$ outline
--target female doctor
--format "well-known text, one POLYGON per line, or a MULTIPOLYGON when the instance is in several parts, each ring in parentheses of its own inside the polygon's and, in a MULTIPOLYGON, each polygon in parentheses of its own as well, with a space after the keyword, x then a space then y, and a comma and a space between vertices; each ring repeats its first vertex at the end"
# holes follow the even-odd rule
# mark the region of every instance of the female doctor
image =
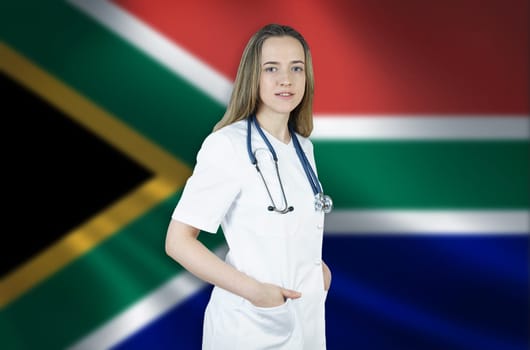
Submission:
POLYGON ((263 27, 251 37, 242 55, 233 90, 225 115, 205 139, 197 155, 195 167, 172 214, 166 237, 166 253, 194 275, 214 285, 204 316, 202 348, 236 350, 269 349, 305 350, 326 348, 325 331, 325 301, 331 280, 330 270, 322 260, 324 214, 332 209, 331 199, 323 194, 317 177, 312 144, 308 138, 313 128, 312 111, 314 81, 311 57, 308 45, 300 33, 288 26, 272 24, 263 27), (229 249, 223 262, 197 239, 200 230, 215 234, 220 224, 229 249))

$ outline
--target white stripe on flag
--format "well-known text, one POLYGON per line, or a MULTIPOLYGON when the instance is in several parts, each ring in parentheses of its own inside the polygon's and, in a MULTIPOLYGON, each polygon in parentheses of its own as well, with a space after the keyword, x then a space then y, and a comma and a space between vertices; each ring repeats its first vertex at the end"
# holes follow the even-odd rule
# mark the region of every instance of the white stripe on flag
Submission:
POLYGON ((232 88, 232 82, 228 79, 195 56, 174 43, 139 19, 124 11, 118 6, 109 1, 101 0, 66 0, 93 17, 105 26, 152 57, 164 66, 176 73, 206 93, 212 98, 222 104, 227 104, 232 88))
POLYGON ((83 338, 75 344, 67 349, 74 350, 108 349, 116 345, 138 331, 145 326, 160 317, 173 307, 181 303, 204 287, 205 283, 199 280, 187 272, 183 272, 135 304, 131 306, 124 312, 116 316, 108 322, 83 338))
POLYGON ((350 139, 372 139, 376 138, 391 139, 425 139, 429 140, 436 139, 466 140, 479 139, 528 139, 530 135, 530 119, 523 116, 491 116, 487 117, 467 115, 458 116, 454 115, 447 117, 429 115, 421 116, 374 116, 370 115, 364 116, 358 115, 353 117, 347 116, 319 116, 314 119, 314 131, 311 136, 312 139, 327 139, 331 140, 350 139))
MULTIPOLYGON (((525 115, 484 115, 469 116, 449 115, 445 116, 427 115, 420 116, 416 115, 332 115, 328 116, 314 114, 315 126, 312 138, 317 139, 483 139, 528 139, 530 134, 530 119, 525 115)), ((187 80, 214 100, 227 105, 232 88, 232 81, 191 53, 184 49, 110 1, 104 0, 66 0, 88 14, 115 33, 134 45, 174 73, 187 80)))
POLYGON ((326 234, 355 234, 361 233, 378 234, 431 235, 442 234, 447 235, 454 234, 461 235, 470 234, 483 235, 526 234, 530 233, 529 210, 482 210, 478 211, 470 210, 452 210, 438 211, 423 210, 419 211, 401 210, 341 210, 337 209, 326 216, 325 227, 326 234))
MULTIPOLYGON (((181 303, 201 289, 206 287, 205 283, 187 272, 182 272, 168 282, 157 289, 130 307, 124 312, 116 316, 68 348, 68 350, 80 350, 109 349, 137 332, 144 327, 163 315, 172 308, 181 303)), ((223 258, 227 251, 226 246, 216 249, 215 254, 223 258)))

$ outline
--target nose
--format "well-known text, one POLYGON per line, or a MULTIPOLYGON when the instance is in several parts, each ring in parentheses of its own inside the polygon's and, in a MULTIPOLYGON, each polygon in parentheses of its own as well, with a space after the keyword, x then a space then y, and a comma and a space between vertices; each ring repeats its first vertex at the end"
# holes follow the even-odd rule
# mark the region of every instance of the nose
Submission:
POLYGON ((289 78, 288 79, 288 75, 284 75, 286 76, 284 77, 280 80, 280 85, 283 86, 291 86, 291 82, 289 78))
POLYGON ((279 78, 279 82, 280 86, 291 86, 291 80, 289 74, 289 72, 284 72, 279 78))

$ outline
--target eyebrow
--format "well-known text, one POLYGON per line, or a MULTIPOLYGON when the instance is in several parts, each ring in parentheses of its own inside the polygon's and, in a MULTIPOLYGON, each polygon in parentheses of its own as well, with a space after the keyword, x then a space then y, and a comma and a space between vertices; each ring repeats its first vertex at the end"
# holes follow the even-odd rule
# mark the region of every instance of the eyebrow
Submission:
MULTIPOLYGON (((305 66, 305 62, 301 60, 293 60, 295 61, 291 61, 290 64, 304 64, 305 66)), ((276 64, 276 65, 280 64, 279 62, 275 61, 268 61, 264 63, 263 62, 263 66, 270 64, 276 64)))

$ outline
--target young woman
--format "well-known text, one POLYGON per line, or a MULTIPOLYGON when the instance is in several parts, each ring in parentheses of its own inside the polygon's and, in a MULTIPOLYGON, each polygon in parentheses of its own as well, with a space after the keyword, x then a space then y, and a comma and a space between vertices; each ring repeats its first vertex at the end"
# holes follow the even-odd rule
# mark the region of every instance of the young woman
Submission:
POLYGON ((312 143, 308 138, 312 130, 312 109, 314 81, 310 50, 302 35, 289 26, 270 24, 262 28, 251 37, 243 53, 229 104, 224 116, 204 141, 198 153, 195 167, 174 210, 167 232, 166 253, 193 274, 214 286, 205 314, 203 333, 203 349, 249 350, 254 349, 325 349, 325 301, 331 280, 330 270, 322 260, 322 246, 324 215, 332 209, 331 199, 323 194, 317 177, 312 143), (200 231, 216 233, 220 224, 229 249, 223 262, 197 239, 200 231))

